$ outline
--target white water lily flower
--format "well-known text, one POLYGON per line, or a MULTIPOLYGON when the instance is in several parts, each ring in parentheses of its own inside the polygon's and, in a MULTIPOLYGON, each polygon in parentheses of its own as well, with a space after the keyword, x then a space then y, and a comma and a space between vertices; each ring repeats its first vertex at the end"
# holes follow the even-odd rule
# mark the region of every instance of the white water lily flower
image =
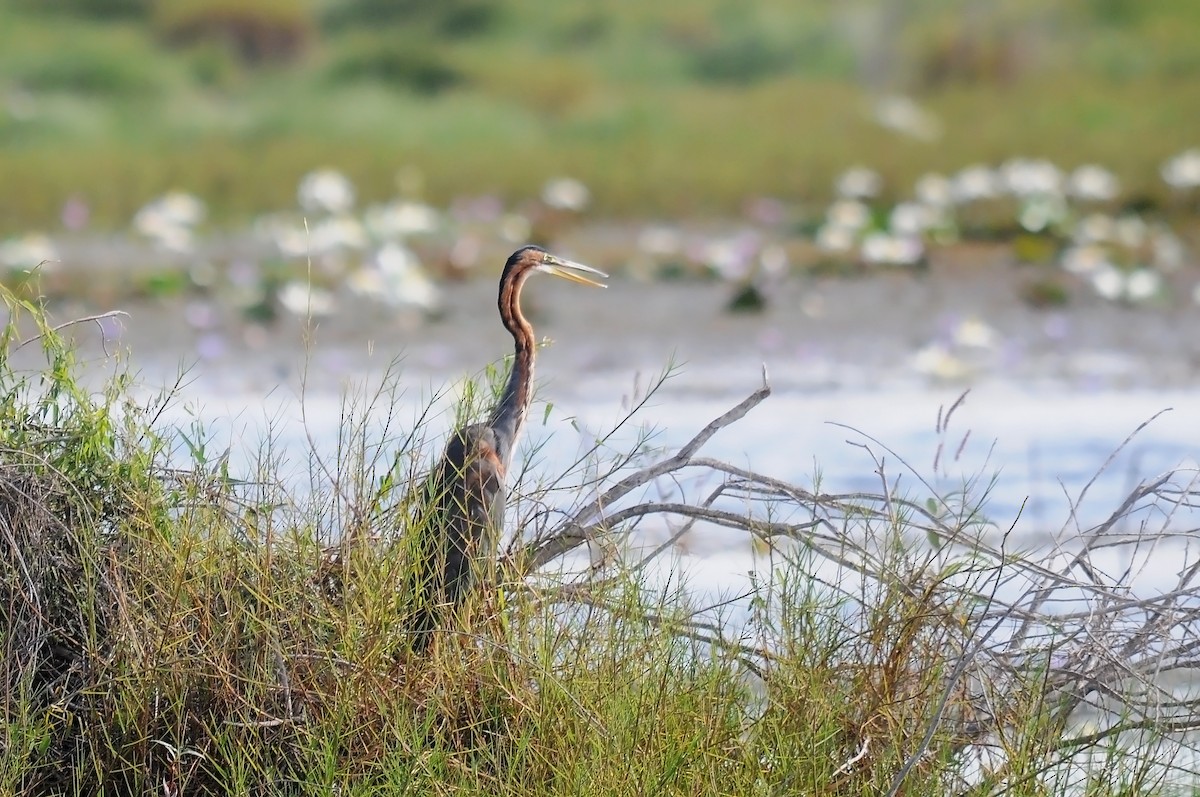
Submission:
POLYGON ((501 218, 498 225, 498 232, 505 241, 515 245, 529 240, 532 230, 532 225, 528 217, 520 213, 505 213, 501 218))
POLYGON ((287 311, 297 316, 304 317, 326 317, 333 313, 335 306, 334 297, 329 291, 312 285, 308 281, 292 280, 283 285, 279 290, 277 296, 280 305, 287 311))
POLYGON ((363 250, 368 244, 368 235, 363 225, 357 218, 347 215, 338 215, 323 218, 310 225, 308 238, 309 254, 318 255, 348 250, 363 250))
POLYGON ((1003 186, 1002 177, 987 165, 977 164, 965 168, 958 172, 952 180, 952 196, 955 203, 962 204, 994 198, 999 195, 1003 186))
POLYGON ((1114 269, 1104 248, 1094 244, 1085 244, 1071 247, 1063 253, 1060 263, 1063 269, 1069 273, 1079 276, 1087 275, 1105 269, 1114 269))
POLYGON ((1187 255, 1183 242, 1176 233, 1164 225, 1155 225, 1151 239, 1152 253, 1152 261, 1159 270, 1166 272, 1173 272, 1178 270, 1184 265, 1187 255))
POLYGON ((786 250, 779 244, 771 244, 764 247, 759 256, 759 261, 762 274, 770 279, 784 276, 789 270, 789 261, 786 250))
POLYGON ((1162 280, 1160 275, 1154 270, 1147 268, 1139 268, 1130 273, 1126 279, 1125 286, 1125 295, 1131 302, 1140 302, 1147 301, 1157 296, 1162 288, 1162 280))
POLYGON ((819 228, 814 243, 823 251, 829 254, 842 254, 850 252, 855 246, 855 231, 843 226, 829 223, 819 228))
POLYGON ((864 238, 861 250, 863 261, 869 264, 884 265, 901 265, 910 266, 919 263, 924 255, 924 247, 920 239, 909 236, 896 235, 880 232, 872 232, 864 238))
POLYGON ((190 253, 194 247, 194 237, 190 228, 172 224, 156 217, 145 216, 139 219, 136 226, 139 233, 150 239, 156 244, 164 249, 179 253, 190 253))
POLYGON ((181 191, 171 191, 160 198, 156 203, 165 217, 180 226, 194 227, 203 221, 207 214, 206 205, 202 200, 194 195, 181 191))
POLYGON ((273 219, 263 225, 280 253, 289 258, 300 258, 305 256, 310 252, 309 231, 302 226, 290 223, 281 219, 273 219))
POLYGON ((835 180, 835 191, 840 198, 849 200, 874 198, 881 192, 883 183, 882 177, 875 171, 866 167, 856 166, 845 171, 835 180))
POLYGON ((396 276, 420 269, 421 265, 418 257, 411 249, 401 244, 393 243, 387 243, 377 253, 374 261, 381 272, 390 276, 396 276))
POLYGON ((1072 172, 1067 181, 1067 193, 1076 199, 1094 202, 1107 202, 1115 199, 1119 192, 1119 184, 1115 175, 1110 171, 1098 165, 1088 164, 1079 167, 1072 172))
POLYGON ((1148 228, 1144 220, 1138 215, 1128 214, 1116 219, 1114 234, 1116 241, 1126 248, 1137 249, 1145 243, 1148 233, 1148 228))
POLYGON ((991 349, 996 346, 1000 336, 998 332, 979 318, 972 317, 965 319, 956 325, 951 335, 954 345, 964 348, 983 349, 991 349))
POLYGON ((1160 171, 1163 180, 1173 189, 1183 191, 1191 190, 1200 187, 1200 148, 1192 148, 1178 154, 1164 163, 1160 171))
POLYGON ((950 179, 938 173, 927 173, 917 180, 914 190, 917 200, 926 205, 938 208, 945 208, 954 202, 954 186, 950 179))
POLYGON ((1162 290, 1162 279, 1160 274, 1152 269, 1143 267, 1126 274, 1110 263, 1092 273, 1091 280, 1093 288, 1099 296, 1109 301, 1125 300, 1134 303, 1145 302, 1158 296, 1162 290))
POLYGON ((936 116, 922 108, 911 98, 900 95, 892 95, 881 98, 874 106, 875 120, 884 127, 920 140, 927 141, 935 140, 941 136, 941 124, 936 116))
POLYGON ((370 206, 364 213, 365 226, 375 238, 385 240, 435 232, 441 225, 441 214, 433 207, 424 203, 404 200, 397 200, 388 203, 370 206))
POLYGON ((927 345, 915 352, 911 360, 911 365, 917 372, 934 379, 942 381, 958 381, 970 376, 971 370, 967 364, 953 353, 947 345, 941 342, 936 341, 927 345))
POLYGON ((1099 296, 1109 301, 1116 301, 1124 295, 1125 289, 1125 279, 1123 274, 1113 265, 1106 263, 1093 271, 1091 277, 1091 281, 1093 288, 1099 296))
POLYGON ((1000 171, 1008 190, 1017 197, 1061 196, 1064 178, 1061 171, 1049 161, 1037 159, 1014 158, 1003 164, 1000 171))
POLYGON ((21 237, 10 239, 0 244, 0 266, 16 269, 33 269, 43 265, 57 262, 59 258, 58 250, 46 234, 32 233, 21 237))
POLYGON ((706 245, 703 257, 705 263, 724 279, 734 281, 742 279, 749 274, 753 260, 759 249, 759 242, 755 236, 743 234, 736 236, 712 241, 706 245))
POLYGON ((900 202, 893 208, 889 218, 889 228, 894 234, 902 236, 919 236, 932 226, 936 220, 937 215, 929 206, 915 202, 900 202))
POLYGON ((855 200, 842 199, 836 202, 828 209, 826 217, 829 223, 846 229, 852 232, 856 232, 862 229, 870 222, 871 214, 869 207, 863 203, 855 200))
POLYGON ((868 234, 863 240, 861 246, 861 253, 863 261, 870 264, 888 264, 892 263, 894 241, 893 236, 881 231, 876 231, 868 234))
POLYGON ((182 253, 190 252, 194 246, 193 228, 205 219, 206 209, 203 201, 193 195, 179 191, 172 191, 141 207, 134 216, 133 223, 135 231, 166 249, 182 253))
POLYGON ((636 245, 640 251, 650 256, 662 258, 676 256, 683 250, 683 238, 679 231, 670 227, 659 225, 645 227, 639 232, 636 245))
POLYGON ((1067 207, 1061 198, 1050 194, 1037 194, 1023 204, 1018 220, 1023 229, 1032 233, 1039 233, 1064 220, 1067 214, 1067 207))
POLYGON ((547 206, 558 209, 579 212, 585 210, 590 201, 590 192, 586 185, 577 179, 566 177, 559 177, 547 181, 542 190, 542 200, 547 206))
POLYGON ((334 169, 326 168, 310 172, 301 179, 298 189, 298 200, 301 207, 308 212, 336 214, 348 212, 355 204, 355 191, 352 183, 344 174, 334 169))
POLYGON ((1101 213, 1093 213, 1081 219, 1074 229, 1073 239, 1080 244, 1099 243, 1115 240, 1117 230, 1116 223, 1111 216, 1101 213))
POLYGON ((427 275, 415 253, 398 243, 388 242, 376 253, 373 263, 356 270, 349 278, 348 285, 355 292, 396 306, 409 305, 428 310, 436 309, 440 304, 440 294, 436 285, 427 275))

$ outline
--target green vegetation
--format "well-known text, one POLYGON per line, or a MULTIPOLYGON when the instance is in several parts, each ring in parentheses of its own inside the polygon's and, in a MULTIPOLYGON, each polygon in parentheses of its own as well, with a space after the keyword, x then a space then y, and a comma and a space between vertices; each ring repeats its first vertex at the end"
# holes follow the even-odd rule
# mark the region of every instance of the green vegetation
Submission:
MULTIPOLYGON (((1138 686, 1167 660, 1194 667, 1194 588, 1187 584, 1131 606, 1124 585, 1108 587, 986 545, 973 485, 917 504, 895 495, 834 496, 811 492, 697 456, 705 441, 767 398, 766 386, 717 420, 680 451, 656 462, 620 452, 599 458, 541 485, 517 484, 525 544, 503 559, 501 589, 487 591, 441 634, 429 658, 409 651, 408 541, 423 521, 410 502, 422 485, 423 428, 386 415, 388 396, 349 405, 333 460, 314 453, 312 490, 292 491, 277 482, 280 452, 266 444, 252 480, 238 481, 201 426, 171 433, 156 421, 177 390, 138 405, 118 362, 76 363, 68 324, 53 328, 38 305, 5 293, 8 318, 0 352, 0 791, 27 794, 348 794, 468 792, 494 794, 875 794, 902 786, 905 793, 1015 794, 1142 793, 1160 788, 1162 744, 1196 724, 1195 697, 1176 703, 1138 686), (687 599, 652 586, 644 574, 650 559, 594 563, 589 578, 565 583, 533 572, 589 539, 599 546, 659 514, 714 522, 746 537, 775 562, 779 579, 756 585, 746 632, 689 611, 687 599), (699 469, 723 476, 721 488, 695 503, 620 502, 654 477, 699 469), (1069 721, 1096 682, 1129 701, 1125 717, 1116 703, 1106 727, 1069 721), (992 763, 972 787, 960 781, 964 759, 983 738, 992 746, 992 763), (1042 611, 1061 593, 1090 595, 1083 621, 1042 611), (824 560, 846 568, 838 585, 816 576, 824 560), (597 487, 596 504, 570 498, 571 484, 597 487), (618 506, 601 525, 584 527, 599 506, 618 506), (996 592, 1013 578, 1025 585, 1015 601, 996 592), (534 532, 574 499, 562 525, 534 532), (1066 766, 1083 752, 1088 772, 1066 766)), ((1162 481, 1138 489, 1096 539, 1152 501, 1195 500, 1162 481)), ((944 434, 954 407, 938 423, 944 434)))
POLYGON ((752 195, 823 200, 839 170, 864 160, 884 174, 893 192, 906 192, 920 173, 1019 155, 1049 157, 1067 168, 1092 160, 1113 168, 1133 196, 1162 197, 1156 169, 1165 158, 1190 145, 1200 124, 1200 13, 1190 0, 980 4, 934 2, 859 4, 853 11, 825 5, 762 0, 749 6, 717 0, 662 4, 619 2, 573 6, 535 0, 382 3, 377 0, 210 2, 8 0, 0 4, 0 233, 53 226, 67 197, 85 196, 101 226, 123 226, 141 203, 173 186, 195 192, 211 203, 218 223, 290 205, 298 177, 318 165, 333 165, 351 176, 366 201, 392 195, 398 169, 414 166, 422 171, 429 200, 441 203, 456 195, 495 192, 515 200, 535 195, 546 178, 566 172, 590 185, 598 212, 616 216, 730 214, 752 195), (928 142, 884 129, 871 117, 870 98, 892 90, 909 94, 941 121, 943 138, 928 142))

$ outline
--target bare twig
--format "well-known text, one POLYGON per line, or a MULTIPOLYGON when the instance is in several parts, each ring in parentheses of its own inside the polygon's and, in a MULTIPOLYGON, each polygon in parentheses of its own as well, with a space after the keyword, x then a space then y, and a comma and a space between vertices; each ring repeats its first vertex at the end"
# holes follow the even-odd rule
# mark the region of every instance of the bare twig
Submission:
POLYGON ((98 314, 85 316, 73 319, 47 329, 21 341, 14 347, 14 351, 43 338, 48 334, 55 333, 75 325, 92 322, 96 323, 103 334, 103 326, 99 323, 107 318, 124 317, 130 317, 126 311, 114 310, 98 314))

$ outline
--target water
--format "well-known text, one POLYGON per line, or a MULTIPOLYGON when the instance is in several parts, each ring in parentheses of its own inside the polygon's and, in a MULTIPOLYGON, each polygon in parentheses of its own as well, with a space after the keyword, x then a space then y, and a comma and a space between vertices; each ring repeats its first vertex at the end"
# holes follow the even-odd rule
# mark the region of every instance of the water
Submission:
MULTIPOLYGON (((938 416, 964 395, 965 388, 906 384, 877 389, 778 390, 745 418, 717 434, 704 449, 706 454, 811 489, 817 482, 825 492, 879 491, 882 469, 890 485, 923 500, 931 490, 955 490, 965 482, 991 482, 986 506, 992 519, 1032 537, 1056 533, 1068 525, 1091 526, 1103 520, 1139 481, 1177 467, 1195 467, 1200 451, 1200 389, 1075 390, 1063 385, 1032 387, 996 382, 973 387, 953 413, 947 431, 936 431, 938 416)), ((186 423, 193 415, 204 419, 217 437, 232 446, 234 467, 249 468, 268 420, 295 462, 309 445, 328 452, 336 439, 345 395, 371 394, 378 379, 365 372, 331 385, 283 386, 266 393, 229 387, 229 373, 210 379, 202 371, 194 374, 167 422, 186 423)), ((549 475, 572 462, 582 445, 626 415, 637 375, 612 371, 568 386, 549 381, 539 392, 521 447, 525 459, 537 450, 536 474, 549 475)), ((612 450, 632 446, 646 429, 653 430, 652 445, 670 452, 759 386, 758 370, 734 362, 690 367, 668 381, 609 443, 612 450)), ((442 385, 453 387, 453 374, 444 374, 444 383, 426 374, 389 406, 403 426, 420 416, 428 398, 442 385)), ((450 430, 450 400, 443 400, 430 423, 432 435, 450 430)))

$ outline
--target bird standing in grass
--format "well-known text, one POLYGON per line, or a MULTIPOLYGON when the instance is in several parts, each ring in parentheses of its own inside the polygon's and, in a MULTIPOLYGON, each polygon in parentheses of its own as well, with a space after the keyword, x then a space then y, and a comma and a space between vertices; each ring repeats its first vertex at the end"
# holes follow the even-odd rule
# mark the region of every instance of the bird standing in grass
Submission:
POLYGON ((521 312, 520 299, 525 281, 535 273, 546 273, 591 286, 605 287, 604 283, 587 276, 608 277, 601 271, 554 256, 537 246, 526 246, 509 256, 499 283, 498 307, 502 323, 514 339, 514 357, 506 386, 488 421, 463 427, 452 435, 431 480, 428 498, 431 513, 419 534, 417 553, 413 650, 420 652, 427 648, 437 627, 464 603, 481 573, 491 564, 503 525, 506 475, 531 401, 536 345, 532 326, 521 312))

